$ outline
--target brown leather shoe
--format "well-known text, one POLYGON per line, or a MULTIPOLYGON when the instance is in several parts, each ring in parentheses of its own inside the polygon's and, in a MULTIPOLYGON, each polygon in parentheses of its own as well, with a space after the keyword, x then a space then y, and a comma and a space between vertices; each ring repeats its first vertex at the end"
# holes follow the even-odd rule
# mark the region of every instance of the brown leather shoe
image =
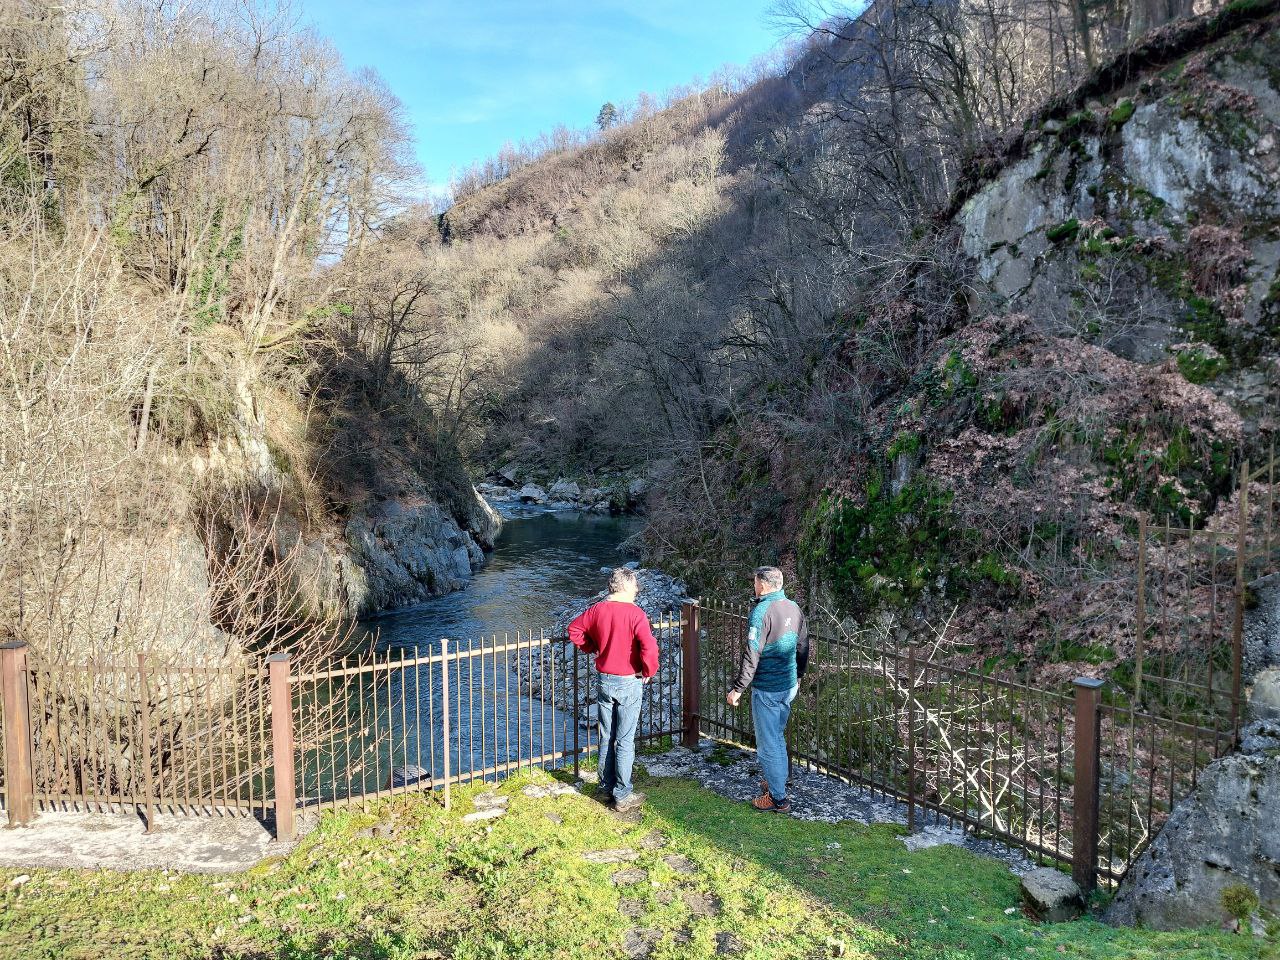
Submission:
POLYGON ((774 800, 767 790, 761 796, 751 801, 751 806, 756 810, 763 812, 791 813, 791 805, 790 801, 785 799, 779 803, 774 800))

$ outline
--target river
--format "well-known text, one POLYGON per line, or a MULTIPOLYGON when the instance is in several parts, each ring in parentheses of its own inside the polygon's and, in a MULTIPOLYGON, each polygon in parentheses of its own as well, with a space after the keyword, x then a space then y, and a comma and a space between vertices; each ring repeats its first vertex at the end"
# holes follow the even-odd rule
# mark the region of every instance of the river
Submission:
POLYGON ((299 691, 300 730, 299 787, 304 803, 339 801, 425 778, 489 773, 529 759, 561 756, 576 744, 585 748, 592 742, 592 731, 578 726, 549 678, 567 666, 571 648, 559 642, 528 646, 529 633, 550 632, 560 607, 603 590, 602 568, 627 561, 619 548, 639 527, 635 519, 562 511, 509 516, 487 561, 464 589, 419 604, 370 617, 363 622, 375 668, 303 684, 299 691), (414 664, 412 658, 438 654, 442 637, 452 640, 447 698, 440 662, 414 664), (396 665, 400 657, 410 658, 409 665, 396 665))

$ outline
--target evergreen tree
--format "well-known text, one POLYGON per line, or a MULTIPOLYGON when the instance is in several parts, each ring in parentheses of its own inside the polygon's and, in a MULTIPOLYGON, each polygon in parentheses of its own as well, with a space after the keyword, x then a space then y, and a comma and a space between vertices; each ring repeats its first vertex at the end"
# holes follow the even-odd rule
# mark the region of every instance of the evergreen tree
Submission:
POLYGON ((606 102, 599 110, 596 120, 596 124, 601 131, 606 130, 619 122, 619 114, 615 105, 611 102, 606 102))

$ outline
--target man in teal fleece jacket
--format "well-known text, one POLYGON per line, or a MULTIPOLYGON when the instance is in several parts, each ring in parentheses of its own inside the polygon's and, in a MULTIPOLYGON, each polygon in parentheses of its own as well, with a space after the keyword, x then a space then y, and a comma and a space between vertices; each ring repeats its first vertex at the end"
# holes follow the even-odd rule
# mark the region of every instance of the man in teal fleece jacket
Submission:
POLYGON ((751 802, 756 810, 789 813, 792 805, 787 794, 789 766, 785 733, 792 703, 798 691, 799 680, 807 667, 809 652, 807 623, 799 606, 785 596, 783 574, 777 567, 761 567, 755 572, 754 591, 758 601, 750 616, 748 635, 737 679, 726 699, 731 706, 737 706, 744 691, 750 686, 752 693, 752 712, 758 758, 764 774, 761 796, 751 802))

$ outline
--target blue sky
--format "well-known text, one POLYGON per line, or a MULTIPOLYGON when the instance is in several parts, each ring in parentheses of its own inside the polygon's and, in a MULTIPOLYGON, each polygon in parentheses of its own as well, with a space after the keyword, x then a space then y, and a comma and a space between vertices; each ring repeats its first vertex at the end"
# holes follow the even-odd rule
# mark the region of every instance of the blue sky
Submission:
POLYGON ((778 32, 766 19, 771 0, 472 0, 299 0, 294 10, 339 48, 350 68, 374 67, 405 105, 427 180, 434 186, 447 182, 451 172, 494 153, 506 142, 531 138, 561 122, 576 128, 592 124, 602 102, 627 102, 643 91, 654 93, 707 76, 725 64, 743 65, 777 45, 778 32))

